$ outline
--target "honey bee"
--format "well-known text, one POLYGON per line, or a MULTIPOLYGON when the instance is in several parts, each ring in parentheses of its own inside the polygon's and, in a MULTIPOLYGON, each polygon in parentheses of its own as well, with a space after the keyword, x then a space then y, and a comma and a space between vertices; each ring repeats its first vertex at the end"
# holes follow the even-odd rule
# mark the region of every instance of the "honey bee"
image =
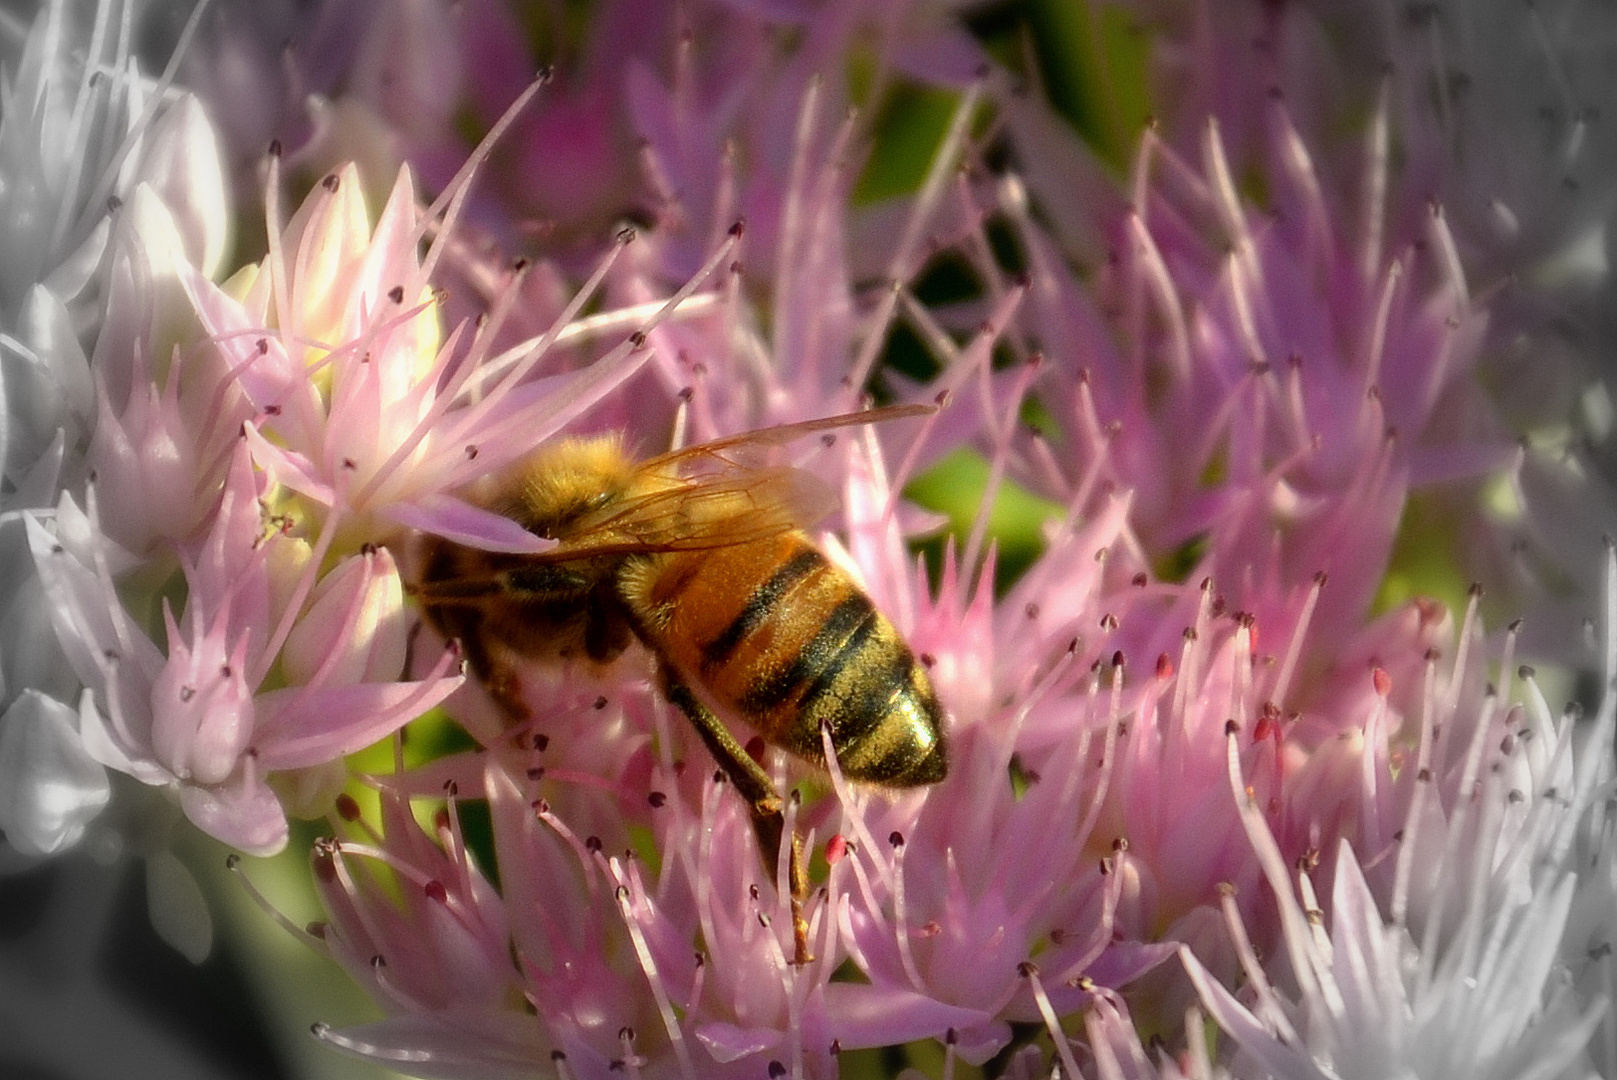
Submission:
MULTIPOLYGON (((494 553, 428 537, 413 591, 434 628, 460 643, 469 667, 513 724, 529 719, 513 657, 537 660, 583 658, 605 665, 637 640, 655 658, 665 698, 687 716, 725 774, 748 801, 766 863, 775 866, 784 832, 783 802, 771 779, 719 717, 745 721, 767 742, 823 768, 822 730, 827 733, 842 773, 856 781, 899 788, 937 783, 948 771, 941 709, 922 667, 900 635, 853 580, 820 551, 802 530, 826 508, 822 489, 800 470, 747 463, 752 450, 827 429, 930 412, 931 406, 902 406, 786 425, 713 441, 636 462, 614 436, 564 441, 542 451, 500 487, 486 506, 557 545, 537 554, 494 553)), ((793 836, 790 863, 797 962, 809 960, 802 908, 808 881, 799 837, 793 836)))

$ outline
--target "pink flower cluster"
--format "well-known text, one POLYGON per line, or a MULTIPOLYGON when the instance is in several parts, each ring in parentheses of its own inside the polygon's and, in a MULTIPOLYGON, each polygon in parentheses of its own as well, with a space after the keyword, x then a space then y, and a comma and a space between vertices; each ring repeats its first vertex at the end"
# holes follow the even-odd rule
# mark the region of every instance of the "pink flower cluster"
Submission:
POLYGON ((515 14, 491 0, 417 1, 362 17, 334 2, 320 17, 353 33, 279 58, 250 93, 232 79, 262 36, 223 19, 185 77, 220 113, 229 172, 263 190, 263 257, 226 272, 181 191, 135 190, 116 215, 83 480, 26 521, 31 550, 66 658, 86 688, 75 731, 93 760, 173 793, 194 825, 251 855, 285 847, 289 815, 328 819, 310 866, 327 917, 294 933, 347 969, 385 1011, 381 1021, 314 1032, 334 1047, 420 1077, 834 1077, 857 1052, 929 1041, 945 1075, 1149 1077, 1617 1076, 1612 941, 1617 564, 1608 551, 1605 607, 1574 587, 1593 567, 1559 562, 1540 487, 1572 491, 1575 475, 1512 427, 1550 410, 1497 392, 1563 282, 1501 302, 1508 250, 1544 253, 1591 215, 1503 207, 1546 237, 1481 235, 1466 184, 1424 151, 1403 168, 1396 144, 1446 124, 1355 67, 1370 44, 1328 50, 1355 4, 1232 4, 1218 26, 1161 3, 1130 8, 1151 41, 1159 113, 1116 178, 941 5, 600 5, 586 35, 548 41, 556 66, 536 82, 515 14), (809 961, 796 962, 788 856, 761 851, 746 808, 637 647, 608 667, 528 665, 520 676, 530 722, 514 727, 409 599, 424 534, 517 555, 551 544, 479 506, 485 481, 566 435, 617 431, 640 454, 860 408, 871 390, 936 414, 841 430, 781 451, 839 496, 813 538, 904 633, 946 709, 950 775, 920 791, 875 790, 846 780, 827 736, 825 772, 751 740, 810 856, 809 961), (901 197, 857 203, 885 95, 946 92, 952 106, 916 184, 901 197), (930 566, 912 546, 941 523, 902 492, 952 451, 987 465, 980 509, 930 566), (1584 615, 1604 649, 1515 625, 1489 639, 1481 587, 1433 599, 1405 571, 1435 549, 1444 575, 1501 573, 1501 600, 1563 622, 1584 615), (1006 488, 1040 499, 1039 554, 998 589, 992 503, 1006 488), (1607 680, 1598 715, 1555 714, 1525 653, 1536 642, 1607 680), (423 762, 406 745, 452 721, 471 737, 423 762), (923 343, 925 377, 882 365, 897 337, 923 343), (346 756, 390 740, 393 768, 358 774, 346 756), (929 299, 940 267, 970 283, 952 302, 929 299), (290 216, 280 201, 302 176, 310 190, 290 216))

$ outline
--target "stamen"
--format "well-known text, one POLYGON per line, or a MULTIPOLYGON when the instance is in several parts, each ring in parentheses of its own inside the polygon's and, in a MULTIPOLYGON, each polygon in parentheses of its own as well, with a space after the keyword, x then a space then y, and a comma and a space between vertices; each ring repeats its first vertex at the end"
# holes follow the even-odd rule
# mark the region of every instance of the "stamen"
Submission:
MULTIPOLYGON (((843 893, 836 906, 833 920, 839 932, 849 960, 862 970, 870 971, 870 960, 859 945, 852 922, 852 898, 843 893)), ((867 911, 880 911, 879 902, 861 865, 862 859, 850 859, 861 895, 860 899, 867 911)))
POLYGON ((1360 756, 1360 779, 1363 810, 1367 819, 1364 826, 1366 846, 1372 850, 1381 846, 1387 835, 1382 817, 1387 801, 1380 789, 1384 778, 1382 751, 1389 745, 1385 729, 1388 704, 1384 682, 1390 682, 1384 670, 1378 667, 1375 671, 1376 691, 1369 713, 1362 725, 1362 746, 1360 756))
MULTIPOLYGON (((878 879, 885 884, 890 876, 888 865, 876 856, 878 849, 874 837, 869 831, 863 813, 864 795, 850 787, 841 771, 829 728, 822 725, 821 735, 824 760, 838 804, 842 807, 845 822, 856 838, 858 849, 868 854, 873 869, 877 871, 878 879)), ((862 859, 853 859, 857 872, 861 872, 862 859)))
POLYGON ((1317 172, 1304 140, 1292 122, 1288 109, 1277 101, 1270 114, 1275 118, 1280 159, 1285 172, 1299 188, 1301 200, 1305 209, 1310 252, 1313 257, 1311 261, 1322 275, 1329 275, 1331 264, 1335 256, 1335 244, 1331 222, 1331 210, 1324 197, 1317 172))
POLYGON ((1370 330, 1370 338, 1366 353, 1363 376, 1360 382, 1361 390, 1367 392, 1378 383, 1394 299, 1398 294, 1404 271, 1402 259, 1393 259, 1382 278, 1378 300, 1370 330))
POLYGON ((1226 729, 1226 754, 1227 774, 1241 823, 1265 877, 1275 894, 1285 940, 1293 956, 1294 973, 1305 996, 1318 996, 1334 1014, 1340 1014, 1344 1007, 1338 990, 1327 971, 1322 970, 1317 957, 1307 946, 1312 936, 1293 895, 1289 874, 1274 837, 1252 791, 1244 784, 1241 772, 1238 729, 1232 722, 1226 729))
POLYGON ((1300 868, 1296 874, 1298 893, 1300 897, 1305 918, 1311 930, 1313 944, 1322 966, 1328 969, 1332 966, 1334 950, 1331 940, 1324 927, 1323 918, 1323 909, 1319 902, 1310 875, 1300 868))
POLYGON ((580 841, 576 834, 559 818, 550 809, 547 803, 541 799, 538 806, 534 807, 535 817, 551 828, 568 846, 584 869, 586 882, 590 892, 592 900, 598 897, 601 884, 598 874, 597 862, 598 852, 592 852, 586 842, 580 841))
MULTIPOLYGON (((784 193, 779 238, 776 249, 775 292, 777 296, 802 295, 795 279, 799 265, 809 272, 814 270, 811 260, 805 259, 801 239, 805 180, 811 143, 817 126, 822 80, 818 74, 807 80, 800 105, 793 139, 791 160, 784 193)), ((776 304, 774 310, 775 318, 771 336, 774 355, 785 357, 796 351, 789 348, 796 335, 793 321, 798 305, 776 304)))
POLYGON ((542 73, 517 96, 490 128, 451 179, 435 202, 422 215, 423 222, 442 221, 438 233, 423 259, 416 278, 405 291, 411 295, 419 294, 422 285, 432 279, 437 264, 443 253, 447 237, 451 235, 470 192, 473 179, 491 154, 494 147, 541 88, 550 81, 547 73, 542 73))
MULTIPOLYGON (((1125 884, 1130 875, 1126 873, 1127 855, 1127 842, 1117 841, 1111 861, 1111 871, 1103 877, 1102 914, 1087 936, 1085 947, 1051 977, 1056 985, 1070 984, 1093 964, 1112 943, 1115 925, 1115 918, 1125 884)), ((1079 843, 1087 843, 1088 833, 1081 835, 1079 843)))
MULTIPOLYGON (((1032 680, 1016 687, 1016 706, 1005 714, 1005 720, 994 724, 994 742, 998 747, 1000 758, 995 768, 1007 767, 1018 743, 1018 738, 1026 721, 1039 704, 1049 695, 1066 688, 1083 675, 1079 668, 1079 653, 1075 650, 1062 650, 1043 672, 1035 670, 1029 673, 1032 680)), ((992 588, 986 574, 977 579, 976 588, 992 588)), ((1077 782, 1077 776, 1069 775, 1067 781, 1069 785, 1077 782)), ((1079 738, 1087 740, 1089 731, 1087 727, 1079 738)), ((1077 772, 1082 773, 1082 766, 1077 764, 1077 772)), ((1075 763, 1083 761, 1080 757, 1075 759, 1075 763)))
POLYGON ((713 845, 717 830, 717 817, 720 800, 726 797, 725 784, 715 781, 704 785, 701 805, 700 826, 697 832, 696 856, 693 876, 696 908, 703 940, 709 949, 720 939, 713 914, 714 897, 713 882, 713 845))
POLYGON ((698 951, 694 953, 694 961, 692 979, 690 989, 685 999, 687 1009, 694 1010, 701 1008, 703 990, 705 986, 705 979, 707 963, 705 956, 702 952, 698 951))
POLYGON ((622 1056, 611 1064, 620 1069, 633 1080, 637 1080, 641 1076, 640 1065, 650 1063, 635 1052, 634 1046, 636 1034, 632 1027, 626 1026, 620 1029, 618 1037, 622 1051, 622 1056))
POLYGON ((1294 626, 1287 645, 1287 650, 1277 673, 1271 685, 1270 698, 1278 704, 1284 703, 1290 680, 1296 668, 1312 617, 1316 610, 1321 593, 1326 582, 1326 573, 1320 572, 1315 574, 1294 626))
POLYGON ((1152 200, 1152 194, 1155 189, 1152 180, 1157 153, 1160 147, 1160 141, 1157 135, 1157 124, 1154 118, 1146 123, 1141 131, 1139 148, 1130 166, 1127 191, 1129 196, 1128 211, 1143 216, 1147 214, 1152 200))
MULTIPOLYGON (((86 59, 79 73, 79 83, 74 94, 65 145, 77 150, 68 163, 68 174, 63 185, 63 191, 76 192, 89 157, 87 150, 94 131, 99 104, 93 91, 107 72, 101 65, 108 33, 108 23, 115 8, 109 4, 97 4, 86 59)), ((64 198, 58 205, 49 243, 51 249, 61 250, 72 222, 68 215, 77 204, 87 208, 103 204, 113 188, 106 174, 115 174, 133 145, 132 138, 126 138, 125 143, 106 164, 101 185, 81 204, 74 198, 64 198)), ((61 14, 66 8, 52 6, 47 26, 48 40, 52 47, 45 55, 58 55, 65 35, 61 14)), ((124 71, 127 61, 127 45, 122 43, 128 35, 122 35, 112 57, 116 70, 124 71)), ((113 106, 115 95, 125 98, 129 96, 122 78, 109 88, 107 106, 113 106)), ((8 114, 19 105, 11 100, 12 86, 8 77, 6 100, 8 114)), ((130 13, 126 10, 122 13, 126 22, 130 13)))
MULTIPOLYGON (((59 217, 53 232, 53 248, 60 250, 69 224, 65 214, 74 206, 95 207, 105 204, 112 196, 123 166, 131 151, 148 133, 162 106, 170 100, 169 90, 187 53, 208 2, 201 0, 189 15, 161 76, 141 93, 146 105, 130 127, 118 149, 107 160, 100 176, 85 200, 63 199, 59 207, 59 217)), ((71 123, 75 132, 88 132, 91 126, 104 120, 90 114, 96 103, 89 92, 91 81, 100 72, 94 63, 85 62, 81 85, 74 103, 74 114, 71 123)), ((102 54, 107 18, 113 5, 98 5, 87 58, 98 59, 102 54)), ((119 71, 126 71, 133 5, 125 5, 122 11, 124 23, 113 59, 119 71)), ((76 190, 86 155, 74 155, 65 190, 76 190)), ((133 98, 125 81, 119 80, 126 97, 133 98)), ((76 135, 72 142, 83 147, 83 138, 76 135)))
MULTIPOLYGON (((1574 770, 1574 796, 1582 806, 1595 807, 1599 787, 1611 785, 1610 763, 1612 759, 1614 736, 1617 732, 1617 695, 1612 688, 1617 686, 1617 545, 1608 538, 1606 542, 1606 567, 1603 645, 1603 685, 1607 688, 1593 722, 1585 724, 1574 770)), ((1572 815, 1567 815, 1557 845, 1558 854, 1571 846, 1573 830, 1578 827, 1572 815)), ((1590 821, 1588 828, 1599 828, 1601 820, 1590 821)))
MULTIPOLYGON (((1002 410, 997 416, 992 408, 984 411, 984 420, 994 444, 989 459, 989 472, 964 551, 964 561, 967 566, 978 566, 989 523, 989 514, 1004 480, 1009 454, 1009 444, 1016 431, 1024 397, 1039 373, 1039 365, 1031 362, 1020 365, 1011 386, 1003 388, 1004 396, 1002 410)), ((1010 294, 1020 300, 1021 289, 1010 294)))
POLYGON ((1190 1065, 1187 1075, 1198 1080, 1213 1080, 1215 1074, 1211 1057, 1206 1022, 1199 1007, 1193 1005, 1187 1008, 1185 1018, 1185 1043, 1190 1065))
POLYGON ((1264 296, 1263 268, 1230 172, 1216 119, 1209 119, 1204 139, 1204 155, 1215 207, 1227 232, 1233 250, 1227 260, 1228 273, 1227 282, 1236 328, 1250 364, 1261 367, 1268 360, 1257 327, 1253 303, 1264 296))
POLYGON ((890 847, 892 851, 890 883, 893 909, 893 931, 902 966, 914 989, 924 992, 926 984, 918 972, 909 942, 910 928, 905 897, 903 863, 905 844, 901 834, 894 832, 890 838, 890 847))
POLYGON ((473 896, 472 875, 474 871, 470 852, 466 844, 459 817, 458 785, 453 779, 445 782, 445 799, 444 814, 441 825, 435 821, 438 838, 449 865, 456 874, 457 891, 454 898, 457 914, 465 915, 460 898, 473 896))
POLYGON ((1425 819, 1425 808, 1433 787, 1432 756, 1434 747, 1433 729, 1437 708, 1437 656, 1435 650, 1427 654, 1424 669, 1421 719, 1414 786, 1406 812, 1399 849, 1396 856, 1391 913, 1392 925, 1406 927, 1413 860, 1421 838, 1420 823, 1425 819))
POLYGON ((1441 205, 1434 203, 1430 208, 1428 233, 1445 283, 1452 296, 1454 309, 1453 314, 1457 319, 1470 309, 1472 300, 1455 238, 1447 223, 1446 216, 1441 205))
POLYGON ((384 1045, 360 1039, 332 1028, 323 1022, 317 1022, 311 1026, 311 1034, 317 1039, 365 1058, 405 1064, 422 1064, 434 1062, 438 1058, 433 1050, 384 1045))
POLYGON ((1230 696, 1226 715, 1232 717, 1251 717, 1255 711, 1251 703, 1252 647, 1252 629, 1244 619, 1237 627, 1233 636, 1229 653, 1229 674, 1230 696))
MULTIPOLYGON (((816 984, 816 980, 794 966, 785 963, 783 955, 779 971, 787 1012, 786 1032, 791 1065, 790 1074, 792 1080, 802 1080, 804 1073, 803 1046, 803 1008, 804 998, 816 984)), ((829 953, 823 951, 819 956, 824 957, 829 953)), ((771 1070, 777 1063, 771 1062, 771 1070)))
MULTIPOLYGON (((1125 222, 1132 244, 1129 250, 1136 257, 1132 264, 1144 274, 1133 279, 1147 287, 1149 294, 1155 301, 1158 316, 1167 334, 1166 354, 1179 385, 1190 385, 1193 366, 1188 321, 1172 275, 1161 251, 1145 222, 1142 210, 1137 207, 1126 214, 1125 222)), ((1146 370, 1144 353, 1149 337, 1141 331, 1131 337, 1132 365, 1136 371, 1146 370)), ((1147 140, 1142 143, 1142 149, 1152 140, 1147 140)))
POLYGON ((1391 79, 1383 80, 1366 134, 1365 171, 1362 218, 1364 226, 1360 239, 1360 271, 1363 281, 1368 284, 1375 281, 1381 270, 1390 178, 1390 135, 1389 102, 1391 79))
POLYGON ((1438 722, 1442 725, 1436 758, 1440 762, 1446 760, 1448 737, 1456 725, 1450 722, 1458 710, 1459 698, 1464 685, 1463 680, 1473 646, 1473 639, 1479 632, 1479 620, 1478 609, 1482 593, 1480 585, 1474 584, 1469 588, 1467 603, 1457 638, 1455 658, 1449 674, 1449 680, 1441 704, 1438 722))
MULTIPOLYGON (((1303 1045, 1299 1035, 1268 978, 1262 962, 1252 944, 1235 900, 1235 892, 1232 886, 1225 884, 1220 886, 1220 908, 1240 965, 1246 978, 1256 1014, 1272 1032, 1291 1045, 1303 1045)), ((1283 897, 1281 906, 1287 906, 1283 897)))
MULTIPOLYGON (((1101 764, 1090 800, 1076 836, 1086 839, 1091 836, 1101 813, 1115 763, 1123 713, 1122 698, 1122 672, 1120 667, 1113 667, 1111 673, 1111 684, 1103 730, 1104 734, 1101 764)), ((1099 678, 1097 674, 1092 681, 1089 695, 1086 701, 1086 721, 1081 739, 1082 748, 1086 749, 1093 729, 1094 706, 1098 700, 1099 678)))
POLYGON ((254 903, 289 934, 311 948, 321 952, 326 952, 324 941, 293 922, 259 890, 241 866, 241 857, 233 853, 226 858, 225 867, 233 874, 254 903))
POLYGON ((372 992, 376 997, 403 1005, 406 1010, 423 1014, 432 1012, 433 1004, 410 991, 407 987, 390 976, 388 963, 385 954, 377 954, 370 957, 369 970, 370 976, 376 986, 372 992))
POLYGON ((1132 1027, 1123 1016, 1119 1001, 1114 1001, 1110 991, 1096 986, 1091 992, 1091 1007, 1085 1015, 1085 1027, 1096 1062, 1098 1075, 1105 1077, 1148 1076, 1159 1072, 1145 1056, 1132 1027), (1119 1049, 1129 1058, 1126 1062, 1119 1056, 1119 1049))
MULTIPOLYGON (((559 347, 581 343, 594 338, 627 332, 641 325, 664 307, 666 302, 662 300, 652 300, 604 311, 572 320, 561 328, 552 344, 559 347)), ((720 308, 723 297, 720 291, 700 291, 692 294, 676 313, 669 317, 674 320, 698 318, 720 308)), ((501 354, 506 365, 510 364, 514 350, 501 354)), ((493 366, 492 360, 479 374, 484 377, 495 373, 487 369, 493 366)))
POLYGON ((1257 326, 1257 320, 1253 307, 1254 301, 1263 296, 1261 283, 1253 281, 1241 257, 1241 253, 1239 249, 1224 260, 1227 270, 1224 293, 1230 301, 1230 311, 1234 318, 1234 330, 1250 367, 1263 368, 1269 362, 1257 326))
MULTIPOLYGON (((919 457, 940 419, 942 412, 941 407, 922 416, 910 440, 908 448, 896 468, 892 470, 887 502, 882 517, 882 525, 885 529, 895 513, 900 494, 914 476, 919 457)), ((984 356, 988 356, 988 351, 984 349, 984 356)))
MULTIPOLYGON (((467 380, 458 396, 475 401, 481 409, 472 415, 477 419, 527 375, 543 356, 547 355, 565 328, 571 325, 580 310, 593 299, 607 275, 634 236, 631 230, 622 231, 588 277, 544 332, 517 344, 478 365, 475 377, 467 380), (492 387, 487 384, 497 379, 492 387)), ((591 370, 606 362, 604 358, 591 366, 591 370)), ((472 426, 463 420, 460 427, 467 428, 472 426)))
MULTIPOLYGON (((1474 805, 1480 803, 1486 808, 1498 800, 1479 799, 1478 781, 1485 743, 1498 703, 1497 694, 1490 688, 1473 723, 1454 796, 1454 802, 1443 846, 1431 870, 1432 879, 1440 881, 1467 868, 1459 864, 1462 843, 1474 843, 1469 827, 1474 805)), ((1472 918, 1462 918, 1461 930, 1467 946, 1474 943, 1476 914, 1484 910, 1483 895, 1486 876, 1491 869, 1486 859, 1471 859, 1472 879, 1464 890, 1457 887, 1446 890, 1446 898, 1452 898, 1453 904, 1439 902, 1434 906, 1423 929, 1416 985, 1420 991, 1426 990, 1437 973, 1436 968, 1446 952, 1459 956, 1467 956, 1467 949, 1454 942, 1445 950, 1438 948, 1446 911, 1452 907, 1472 914, 1472 918)), ((1476 601, 1474 594, 1467 618, 1468 623, 1476 601)), ((1445 732, 1456 725, 1452 722, 1445 722, 1445 732)))
MULTIPOLYGON (((1475 321, 1470 310, 1457 309, 1452 315, 1446 318, 1436 327, 1437 339, 1431 347, 1431 355, 1423 373, 1421 393, 1416 402, 1420 415, 1429 416, 1439 407, 1439 400, 1450 379, 1450 362, 1455 353, 1455 346, 1466 323, 1475 321)), ((1492 297, 1477 298, 1478 307, 1485 307, 1492 297)))
MULTIPOLYGON (((738 218, 737 199, 737 187, 736 148, 733 139, 726 139, 719 163, 719 172, 714 188, 712 203, 712 230, 708 239, 709 245, 718 244, 722 239, 723 223, 738 218)), ((719 340, 735 340, 730 335, 719 340)), ((728 276, 732 281, 737 275, 733 274, 728 276)))
MULTIPOLYGON (((774 928, 774 921, 767 912, 758 910, 755 926, 762 929, 761 942, 769 968, 775 975, 781 986, 784 998, 790 1003, 792 999, 792 990, 795 968, 788 960, 781 943, 780 933, 790 937, 793 932, 789 918, 782 921, 786 929, 778 933, 774 928)), ((746 940, 753 941, 760 940, 749 933, 746 940)), ((754 928, 749 924, 749 931, 754 928)), ((756 895, 753 899, 756 905, 756 895)))
POLYGON ((1293 432, 1298 448, 1317 449, 1319 436, 1311 430, 1306 399, 1303 387, 1303 357, 1294 354, 1287 359, 1283 390, 1285 406, 1284 414, 1293 432))
POLYGON ((938 146, 923 182, 913 198, 903 231, 886 268, 885 279, 891 284, 867 322, 868 330, 847 376, 850 386, 866 385, 876 359, 887 344, 887 328, 891 326, 900 287, 919 269, 913 265, 925 222, 932 217, 966 136, 969 124, 983 91, 983 84, 979 80, 962 94, 948 129, 938 146))
POLYGON ((249 668, 248 683, 253 686, 261 685, 278 656, 305 603, 344 515, 334 511, 327 514, 308 558, 287 601, 279 622, 249 668))
MULTIPOLYGON (((952 214, 960 221, 973 224, 956 243, 954 253, 964 261, 979 282, 984 296, 998 300, 1006 291, 1007 275, 999 265, 994 249, 983 223, 987 215, 980 196, 980 184, 967 169, 957 169, 949 185, 955 207, 952 214)), ((1018 352, 1026 352, 1026 342, 1018 340, 1015 347, 1018 352)), ((1019 272, 1015 278, 1020 279, 1023 275, 1019 272)))
POLYGON ((659 225, 673 229, 685 227, 685 216, 678 192, 661 157, 649 141, 642 141, 638 150, 641 171, 656 201, 657 206, 655 216, 659 225))
POLYGON ((1070 1042, 1061 1026, 1059 1018, 1040 981, 1037 967, 1030 961, 1024 961, 1019 966, 1019 972, 1027 981, 1040 1014, 1055 1045, 1063 1066, 1063 1076, 1078 1077, 1083 1076, 1075 1060, 1070 1042))
MULTIPOLYGON (((1222 453, 1234 450, 1237 446, 1249 449, 1247 455, 1229 466, 1242 470, 1243 476, 1256 476, 1261 467, 1262 443, 1245 427, 1248 422, 1249 399, 1261 406, 1265 399, 1254 391, 1249 377, 1244 377, 1231 392, 1226 393, 1218 400, 1216 409, 1201 427, 1199 436, 1186 457, 1196 463, 1197 470, 1204 470, 1222 453), (1238 442, 1231 434, 1239 428, 1244 436, 1238 442)), ((1281 467, 1270 471, 1271 476, 1285 476, 1281 468, 1289 468, 1294 460, 1299 460, 1305 455, 1298 453, 1281 467)), ((1262 413, 1257 419, 1261 422, 1262 413)))
MULTIPOLYGON (((517 433, 530 445, 566 424, 619 385, 650 358, 651 350, 645 347, 649 335, 687 300, 718 267, 724 264, 740 241, 742 229, 736 225, 703 266, 632 335, 561 387, 546 395, 543 408, 515 413, 491 423, 488 416, 545 351, 588 293, 599 286, 601 276, 623 246, 620 242, 592 279, 522 361, 508 371, 485 400, 457 413, 454 431, 445 444, 457 446, 471 439, 475 431, 477 440, 486 444, 517 433)), ((450 487, 467 482, 487 472, 488 465, 457 460, 450 477, 450 487)))
POLYGON ((665 984, 640 926, 640 910, 648 905, 636 881, 632 889, 620 861, 614 857, 609 863, 609 871, 618 884, 615 896, 638 961, 645 975, 656 1003, 658 1011, 679 1063, 681 1074, 689 1080, 695 1080, 696 1074, 665 984))
POLYGON ((1217 117, 1210 116, 1203 130, 1202 146, 1204 170, 1213 199, 1213 206, 1220 219, 1228 241, 1240 260, 1244 261, 1251 257, 1252 239, 1247 227, 1241 199, 1236 189, 1225 152, 1217 117))
POLYGON ((895 295, 903 305, 907 323, 938 362, 944 373, 929 386, 935 394, 952 395, 960 391, 970 379, 976 379, 984 405, 998 404, 999 396, 994 386, 988 381, 993 347, 999 339, 1003 328, 1009 326, 1028 289, 1027 285, 1016 285, 999 297, 964 349, 957 347, 948 333, 927 308, 923 306, 910 289, 900 286, 895 289, 895 295))

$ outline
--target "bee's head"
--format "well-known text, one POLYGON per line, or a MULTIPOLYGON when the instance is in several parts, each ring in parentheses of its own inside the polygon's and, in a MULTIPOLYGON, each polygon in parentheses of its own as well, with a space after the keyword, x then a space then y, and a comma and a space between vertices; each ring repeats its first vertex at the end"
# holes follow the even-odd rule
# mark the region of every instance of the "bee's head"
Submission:
POLYGON ((529 459, 493 507, 539 536, 564 539, 577 523, 620 498, 631 482, 635 468, 616 434, 564 440, 541 449, 529 459))

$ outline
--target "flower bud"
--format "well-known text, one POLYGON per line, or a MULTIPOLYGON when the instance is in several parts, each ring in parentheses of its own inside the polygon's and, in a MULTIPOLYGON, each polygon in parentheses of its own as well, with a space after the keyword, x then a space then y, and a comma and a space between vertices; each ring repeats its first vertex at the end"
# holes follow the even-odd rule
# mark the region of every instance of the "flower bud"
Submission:
POLYGON ((171 652, 168 660, 153 682, 151 693, 152 717, 151 744, 155 757, 179 779, 202 785, 219 784, 230 776, 253 735, 255 715, 252 690, 246 679, 245 649, 239 644, 229 652, 224 637, 229 612, 222 612, 205 634, 190 643, 184 641, 170 611, 164 607, 171 652))
POLYGON ((350 164, 327 176, 325 182, 299 207, 286 232, 286 249, 296 270, 293 280, 290 310, 297 313, 297 327, 282 327, 309 341, 344 341, 352 336, 344 322, 353 280, 359 274, 371 241, 371 229, 358 170, 350 164))
POLYGON ((282 670, 289 684, 300 685, 316 682, 340 685, 391 680, 399 677, 404 662, 407 630, 402 584, 392 555, 384 547, 343 560, 318 583, 306 612, 290 633, 281 654, 282 670))

